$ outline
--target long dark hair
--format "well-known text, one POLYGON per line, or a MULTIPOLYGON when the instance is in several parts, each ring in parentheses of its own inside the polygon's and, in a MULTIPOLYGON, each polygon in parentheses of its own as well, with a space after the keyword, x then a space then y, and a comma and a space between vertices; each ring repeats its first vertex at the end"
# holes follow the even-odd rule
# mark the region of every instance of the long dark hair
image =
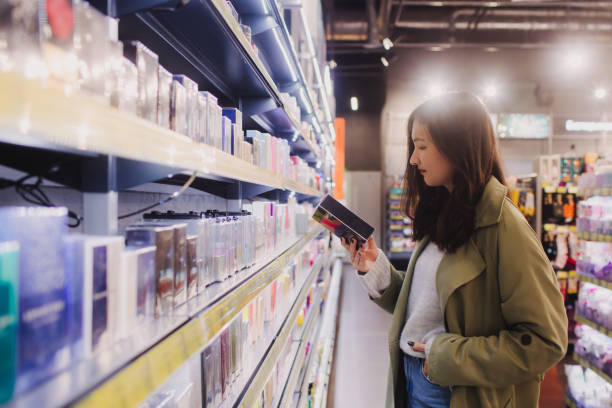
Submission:
POLYGON ((494 132, 488 111, 482 102, 474 95, 468 92, 451 92, 433 98, 423 103, 412 112, 408 122, 408 162, 404 178, 405 193, 402 202, 403 211, 413 220, 413 239, 422 240, 426 235, 443 250, 453 252, 468 241, 475 229, 475 221, 476 207, 491 176, 495 177, 504 185, 505 181, 494 132), (424 125, 429 132, 435 145, 451 164, 453 171, 453 189, 451 193, 444 187, 430 187, 425 184, 423 177, 415 166, 410 165, 410 159, 415 149, 411 136, 415 120, 424 125))

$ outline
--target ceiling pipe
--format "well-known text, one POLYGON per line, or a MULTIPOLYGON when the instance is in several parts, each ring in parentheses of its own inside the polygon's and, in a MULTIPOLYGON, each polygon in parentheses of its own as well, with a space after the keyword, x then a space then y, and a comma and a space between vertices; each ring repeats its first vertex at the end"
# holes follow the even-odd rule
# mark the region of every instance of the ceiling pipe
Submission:
POLYGON ((367 46, 374 47, 379 47, 380 45, 379 34, 377 20, 375 0, 366 0, 366 10, 368 25, 368 42, 367 46))
POLYGON ((491 2, 479 1, 420 1, 393 0, 392 5, 414 6, 425 7, 485 7, 489 8, 506 7, 522 8, 529 7, 543 7, 547 8, 556 7, 595 8, 602 9, 612 9, 612 3, 604 1, 513 1, 489 1, 491 2))

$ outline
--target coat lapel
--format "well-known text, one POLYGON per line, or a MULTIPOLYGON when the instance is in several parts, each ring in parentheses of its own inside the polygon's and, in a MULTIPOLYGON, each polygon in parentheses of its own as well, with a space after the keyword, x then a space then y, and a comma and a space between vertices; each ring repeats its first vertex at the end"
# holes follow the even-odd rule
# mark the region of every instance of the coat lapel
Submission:
POLYGON ((467 243, 451 254, 447 253, 443 256, 438 269, 436 277, 436 283, 440 305, 444 316, 448 300, 454 291, 479 276, 485 270, 486 264, 472 239, 470 239, 467 243))

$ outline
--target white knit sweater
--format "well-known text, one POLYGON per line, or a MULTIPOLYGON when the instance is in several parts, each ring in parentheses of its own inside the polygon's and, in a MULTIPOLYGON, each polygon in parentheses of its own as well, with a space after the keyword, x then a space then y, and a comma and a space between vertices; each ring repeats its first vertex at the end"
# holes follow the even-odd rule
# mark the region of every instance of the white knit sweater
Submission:
MULTIPOLYGON (((400 339, 400 347, 405 354, 425 359, 428 354, 435 336, 445 332, 442 313, 436 287, 436 276, 437 270, 444 254, 435 244, 430 243, 421 253, 416 263, 409 296, 406 315, 406 321, 400 339), (426 353, 416 352, 408 345, 408 341, 426 343, 426 353)), ((360 280, 371 297, 375 298, 380 297, 382 292, 389 286, 391 277, 389 260, 380 249, 379 254, 375 263, 369 272, 360 276, 360 280)))

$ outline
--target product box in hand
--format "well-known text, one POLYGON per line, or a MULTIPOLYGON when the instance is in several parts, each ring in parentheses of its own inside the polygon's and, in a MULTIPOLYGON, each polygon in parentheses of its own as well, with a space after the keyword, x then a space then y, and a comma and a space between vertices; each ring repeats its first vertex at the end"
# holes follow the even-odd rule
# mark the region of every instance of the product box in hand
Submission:
POLYGON ((3 322, 0 326, 0 404, 10 400, 13 394, 16 378, 17 333, 18 329, 19 311, 18 303, 19 301, 19 243, 15 241, 0 242, 0 322, 3 322))
POLYGON ((184 134, 193 140, 197 140, 197 136, 199 123, 198 112, 198 96, 199 96, 197 83, 192 80, 188 77, 184 75, 174 75, 172 78, 182 84, 185 89, 185 109, 186 131, 184 134))
POLYGON ((133 41, 124 44, 124 55, 137 66, 138 74, 138 116, 155 123, 157 119, 158 76, 158 69, 159 65, 158 60, 158 56, 141 43, 137 41, 133 41))
POLYGON ((168 315, 172 312, 173 308, 174 294, 174 262, 175 258, 174 247, 174 230, 172 226, 139 225, 135 225, 127 228, 126 233, 126 242, 127 246, 143 247, 156 246, 155 265, 155 285, 156 289, 155 310, 155 316, 168 315))
POLYGON ((18 345, 16 357, 17 370, 16 393, 20 393, 33 387, 67 366, 70 362, 69 311, 67 304, 67 280, 63 249, 62 238, 67 232, 67 210, 62 208, 18 207, 1 207, 0 212, 0 241, 17 241, 20 247, 19 256, 19 300, 18 345))
POLYGON ((120 310, 124 312, 121 313, 120 328, 121 337, 129 337, 130 333, 144 323, 148 317, 154 317, 155 313, 155 258, 156 248, 153 246, 140 248, 136 247, 126 247, 122 257, 122 278, 120 290, 120 310))
POLYGON ((319 223, 335 235, 346 240, 349 244, 353 238, 357 240, 358 247, 364 244, 374 231, 375 229, 332 197, 328 194, 326 194, 316 208, 312 218, 319 223))
POLYGON ((157 110, 157 124, 167 129, 170 129, 172 106, 172 91, 173 79, 172 74, 159 64, 158 71, 158 87, 157 110))

